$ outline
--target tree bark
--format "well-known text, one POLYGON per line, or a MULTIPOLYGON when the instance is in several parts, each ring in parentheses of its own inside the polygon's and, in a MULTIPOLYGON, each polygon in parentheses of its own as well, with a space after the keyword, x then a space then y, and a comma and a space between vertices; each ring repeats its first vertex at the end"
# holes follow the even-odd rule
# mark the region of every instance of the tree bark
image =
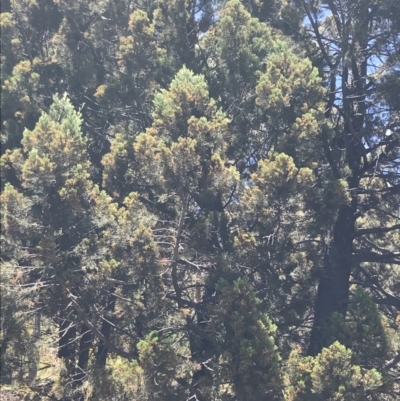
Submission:
MULTIPOLYGON (((38 360, 37 349, 36 344, 40 337, 41 331, 41 313, 39 309, 37 309, 34 314, 34 323, 33 342, 34 352, 33 359, 34 360, 30 361, 29 367, 29 371, 27 379, 28 383, 32 382, 36 377, 37 376, 38 364, 38 360)), ((37 297, 35 307, 38 308, 39 300, 37 297)))
MULTIPOLYGON (((202 331, 206 332, 206 322, 209 318, 204 311, 198 308, 196 315, 196 321, 191 324, 188 329, 190 349, 192 356, 192 360, 197 363, 201 364, 201 369, 195 370, 192 376, 189 391, 189 399, 204 401, 208 398, 206 382, 210 385, 212 381, 212 377, 209 370, 204 366, 203 362, 213 357, 213 344, 206 338, 197 336, 195 332, 193 332, 193 326, 198 328, 202 331), (204 388, 199 388, 199 383, 203 383, 204 388)), ((212 291, 210 287, 206 287, 201 301, 205 304, 209 303, 212 297, 212 291)))
MULTIPOLYGON (((112 329, 112 325, 111 321, 112 319, 112 315, 115 309, 116 298, 114 294, 116 288, 112 288, 110 291, 105 308, 105 315, 102 322, 101 333, 108 342, 111 336, 112 329)), ((98 350, 96 356, 96 361, 97 365, 101 367, 105 367, 108 353, 109 349, 107 345, 104 341, 100 341, 98 346, 98 350)))
POLYGON ((11 378, 6 374, 8 373, 6 369, 5 359, 6 351, 8 347, 10 339, 7 335, 3 338, 3 339, 0 345, 0 383, 3 384, 8 384, 11 382, 11 378))
POLYGON ((352 265, 352 260, 353 240, 355 229, 355 220, 354 207, 350 206, 343 206, 339 212, 333 230, 333 237, 331 241, 327 246, 324 261, 324 269, 319 282, 316 300, 314 310, 314 319, 308 351, 309 355, 314 356, 318 354, 326 344, 326 336, 325 327, 326 323, 335 312, 345 315, 347 309, 349 297, 349 284, 352 265))
POLYGON ((86 368, 87 368, 89 359, 89 352, 93 342, 93 335, 89 328, 84 324, 82 324, 81 329, 81 337, 80 341, 79 348, 78 364, 79 372, 77 373, 76 384, 79 385, 84 381, 86 368))
POLYGON ((75 351, 75 343, 74 339, 76 338, 76 329, 74 324, 70 321, 66 319, 62 319, 60 323, 59 330, 59 344, 58 357, 68 359, 73 358, 75 351))

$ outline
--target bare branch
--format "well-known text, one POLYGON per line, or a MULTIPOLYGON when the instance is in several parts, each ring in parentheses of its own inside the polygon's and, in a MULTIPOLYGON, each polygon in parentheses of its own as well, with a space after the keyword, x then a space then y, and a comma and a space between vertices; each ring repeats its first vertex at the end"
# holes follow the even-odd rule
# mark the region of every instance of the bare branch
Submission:
POLYGON ((365 229, 359 229, 354 235, 354 237, 358 237, 363 235, 376 234, 382 234, 396 230, 400 230, 400 224, 396 224, 396 225, 388 227, 376 227, 365 229))
POLYGON ((121 349, 116 346, 103 335, 89 320, 86 314, 80 307, 74 296, 67 290, 69 294, 69 298, 71 299, 71 303, 78 314, 83 321, 86 325, 92 332, 94 334, 112 351, 118 355, 131 361, 135 356, 121 349))
POLYGON ((354 254, 352 259, 356 262, 371 262, 380 263, 395 264, 400 265, 400 253, 393 253, 379 254, 375 252, 369 251, 365 251, 367 252, 362 252, 354 254))

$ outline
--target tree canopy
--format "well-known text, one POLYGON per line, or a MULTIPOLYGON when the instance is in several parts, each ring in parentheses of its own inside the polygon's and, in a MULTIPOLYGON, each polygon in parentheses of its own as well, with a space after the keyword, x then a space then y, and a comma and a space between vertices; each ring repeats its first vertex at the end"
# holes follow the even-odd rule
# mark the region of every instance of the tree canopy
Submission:
POLYGON ((1 9, 1 262, 0 396, 10 394, 25 400, 120 401, 397 401, 400 397, 400 1, 396 0, 84 0, 5 0, 1 9))

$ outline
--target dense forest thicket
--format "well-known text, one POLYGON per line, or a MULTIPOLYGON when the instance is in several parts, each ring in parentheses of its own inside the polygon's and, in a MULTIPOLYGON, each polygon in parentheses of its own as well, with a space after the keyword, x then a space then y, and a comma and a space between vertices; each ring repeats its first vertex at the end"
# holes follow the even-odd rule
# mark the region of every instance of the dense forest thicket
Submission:
POLYGON ((0 335, 1 395, 28 400, 84 401, 397 401, 400 397, 400 0, 3 0, 1 12, 1 330, 0 335))

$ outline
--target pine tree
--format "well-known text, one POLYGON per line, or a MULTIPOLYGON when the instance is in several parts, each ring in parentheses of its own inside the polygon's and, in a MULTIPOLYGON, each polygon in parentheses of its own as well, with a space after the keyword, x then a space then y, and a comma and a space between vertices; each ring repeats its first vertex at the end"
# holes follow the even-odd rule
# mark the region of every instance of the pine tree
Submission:
POLYGON ((1 384, 29 399, 50 398, 58 401, 155 400, 243 401, 248 400, 360 400, 393 401, 399 398, 400 337, 399 202, 399 7, 396 0, 320 0, 180 0, 166 1, 11 0, 2 4, 1 23, 2 144, 1 171, 1 384))
POLYGON ((381 71, 387 71, 387 76, 394 77, 398 52, 396 48, 399 37, 398 25, 395 21, 397 3, 388 1, 381 5, 374 1, 365 1, 358 8, 353 1, 342 2, 328 1, 317 4, 299 0, 298 6, 307 16, 312 34, 318 45, 318 50, 323 61, 324 75, 329 90, 324 108, 328 127, 321 131, 320 139, 331 178, 347 183, 350 201, 330 212, 332 217, 326 241, 327 251, 324 263, 324 274, 321 278, 315 305, 315 316, 309 351, 311 355, 317 354, 324 345, 324 322, 335 312, 345 315, 349 298, 349 282, 352 275, 359 276, 366 286, 370 286, 373 274, 372 263, 384 263, 398 265, 398 255, 391 245, 392 232, 400 228, 397 223, 398 195, 398 112, 393 106, 390 92, 386 95, 379 89, 387 79, 381 76, 381 71), (387 52, 387 58, 380 63, 381 52, 387 52), (384 241, 386 236, 388 245, 376 241, 384 241), (326 33, 321 35, 321 29, 326 29, 326 33), (378 34, 379 40, 372 40, 378 34), (322 15, 322 8, 327 11, 322 15))

